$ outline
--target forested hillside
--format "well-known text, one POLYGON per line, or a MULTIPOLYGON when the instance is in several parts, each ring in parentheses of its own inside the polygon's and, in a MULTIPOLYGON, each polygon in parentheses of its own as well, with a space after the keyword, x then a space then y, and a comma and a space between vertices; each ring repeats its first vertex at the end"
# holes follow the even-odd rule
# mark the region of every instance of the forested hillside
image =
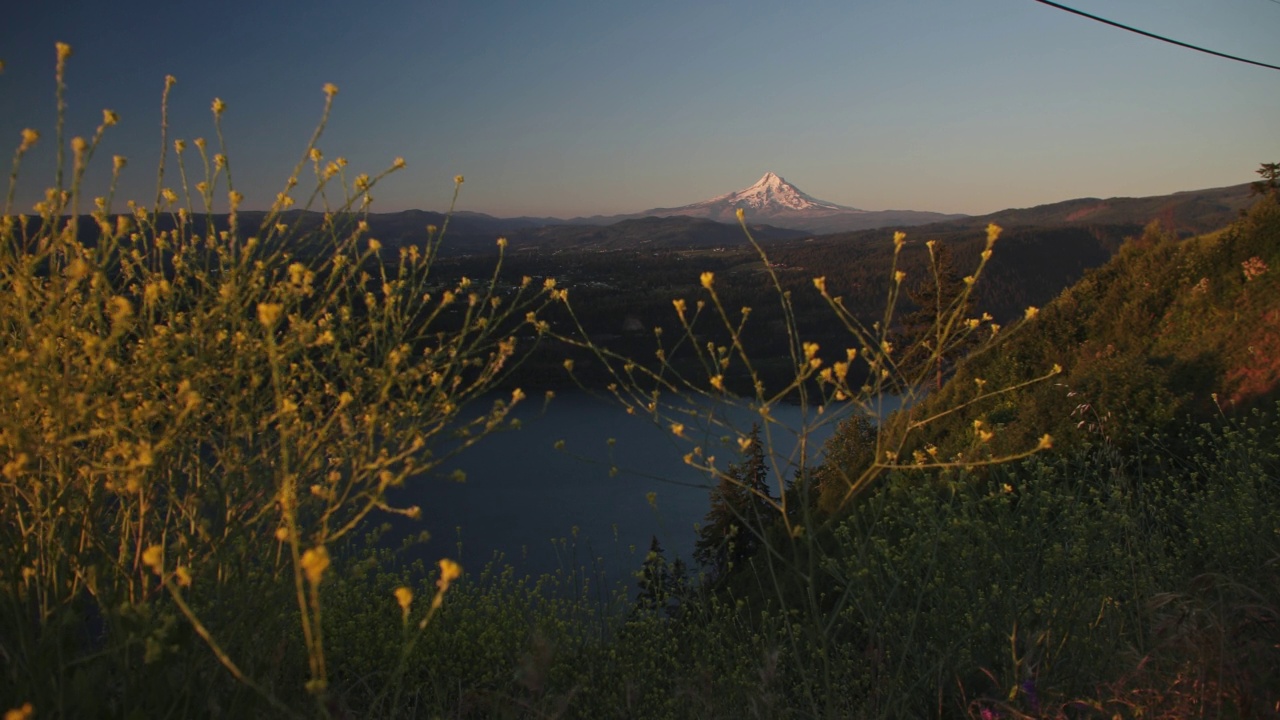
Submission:
MULTIPOLYGON (((1006 387, 1029 380, 1058 363, 1064 372, 1053 380, 978 402, 968 419, 981 418, 996 432, 988 447, 997 454, 1021 446, 1048 431, 1062 447, 1093 441, 1130 444, 1148 432, 1164 431, 1189 417, 1205 418, 1223 412, 1233 415, 1273 398, 1280 382, 1280 272, 1280 210, 1272 197, 1257 203, 1245 218, 1217 232, 1180 241, 1154 223, 1124 245, 1110 262, 1090 272, 1043 308, 1032 325, 962 365, 949 383, 911 412, 916 418, 975 399, 981 388, 1006 387)), ((939 423, 918 438, 917 447, 932 443, 948 456, 971 447, 972 427, 939 423)))

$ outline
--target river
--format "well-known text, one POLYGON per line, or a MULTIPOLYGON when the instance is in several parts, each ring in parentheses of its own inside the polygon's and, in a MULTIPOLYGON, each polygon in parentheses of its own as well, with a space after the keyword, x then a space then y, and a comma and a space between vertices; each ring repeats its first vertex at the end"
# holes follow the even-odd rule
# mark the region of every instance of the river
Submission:
MULTIPOLYGON (((682 415, 685 439, 675 437, 668 424, 659 425, 649 417, 629 415, 613 402, 580 393, 558 396, 547 405, 529 398, 514 411, 522 426, 491 435, 433 475, 413 479, 396 499, 399 504, 419 504, 424 514, 412 531, 428 530, 432 538, 411 553, 430 562, 442 557, 453 557, 470 570, 478 570, 498 555, 520 573, 538 574, 587 565, 602 567, 611 578, 624 577, 638 569, 653 537, 657 537, 670 561, 679 556, 689 562, 696 537, 695 525, 707 514, 712 478, 684 462, 683 457, 699 444, 721 469, 741 458, 734 438, 725 445, 726 427, 747 433, 760 415, 750 409, 706 401, 679 406, 726 424, 709 430, 707 424, 682 415), (467 480, 461 484, 447 479, 454 469, 464 470, 467 480)), ((769 428, 774 495, 778 494, 778 469, 790 478, 798 458, 798 431, 807 426, 807 453, 811 462, 819 458, 822 445, 845 415, 805 413, 798 405, 776 405, 771 408, 769 428)))

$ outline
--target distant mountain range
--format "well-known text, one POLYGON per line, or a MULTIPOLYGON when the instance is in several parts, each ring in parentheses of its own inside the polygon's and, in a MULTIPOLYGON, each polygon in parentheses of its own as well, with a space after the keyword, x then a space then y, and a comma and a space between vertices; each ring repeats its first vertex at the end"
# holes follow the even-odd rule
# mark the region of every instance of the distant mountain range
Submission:
POLYGON ((683 216, 736 224, 736 211, 743 208, 748 222, 780 228, 820 234, 894 226, 899 227, 914 226, 965 217, 964 215, 905 210, 867 211, 814 198, 773 172, 767 172, 760 180, 748 188, 718 196, 709 200, 673 208, 655 208, 633 214, 576 218, 571 223, 603 224, 643 217, 670 217, 683 216))
MULTIPOLYGON (((656 209, 639 214, 565 220, 527 217, 503 219, 477 213, 455 213, 450 223, 451 252, 466 252, 491 247, 497 235, 507 235, 514 249, 646 249, 740 245, 746 242, 734 213, 742 206, 754 238, 765 243, 822 235, 835 242, 853 241, 892 229, 911 227, 913 236, 932 234, 945 237, 983 228, 992 221, 1006 228, 1109 228, 1108 233, 1134 234, 1151 221, 1159 221, 1166 229, 1184 236, 1209 231, 1229 224, 1256 199, 1248 184, 1137 198, 1080 198, 1027 208, 1011 208, 980 216, 970 216, 908 211, 862 211, 813 198, 771 172, 750 188, 700 203, 674 208, 656 209)), ((373 228, 389 240, 421 236, 424 224, 441 224, 443 215, 411 211, 372 216, 373 228)))
MULTIPOLYGON (((1137 198, 1079 198, 1027 208, 1013 208, 978 216, 906 210, 866 211, 815 198, 770 171, 750 187, 693 204, 668 208, 654 208, 638 213, 565 219, 546 217, 499 218, 479 213, 458 212, 453 215, 450 228, 455 238, 482 235, 528 239, 541 245, 561 239, 572 245, 604 245, 616 248, 652 229, 659 231, 665 239, 650 241, 662 246, 685 244, 683 237, 693 246, 720 245, 728 235, 706 223, 711 221, 737 227, 736 212, 741 207, 754 234, 761 240, 778 240, 803 235, 828 235, 878 229, 916 227, 917 231, 958 231, 994 222, 1003 226, 1054 226, 1143 225, 1154 220, 1183 235, 1208 231, 1226 224, 1253 201, 1248 184, 1137 198), (584 231, 584 227, 613 228, 609 230, 584 231), (666 218, 666 222, 656 223, 653 218, 666 218), (679 219, 689 218, 682 227, 679 219)), ((396 216, 420 226, 425 221, 438 225, 444 220, 441 214, 412 211, 377 216, 386 220, 396 216)))
POLYGON ((867 211, 815 199, 773 172, 767 172, 757 183, 743 190, 722 195, 707 201, 675 208, 658 208, 646 211, 644 215, 701 217, 722 222, 736 222, 736 211, 742 208, 749 222, 762 223, 776 227, 819 233, 828 233, 891 226, 903 227, 920 225, 965 217, 965 215, 905 210, 867 211))
MULTIPOLYGON (((439 212, 417 210, 371 214, 368 218, 372 236, 394 246, 424 242, 427 226, 448 227, 441 251, 449 255, 495 252, 497 237, 508 237, 512 251, 540 252, 576 249, 593 250, 635 250, 725 247, 747 244, 735 215, 738 208, 744 209, 748 226, 756 240, 770 243, 824 236, 824 242, 853 243, 870 240, 889 230, 912 227, 912 236, 932 235, 940 239, 981 229, 992 221, 1006 228, 1109 228, 1108 234, 1130 235, 1154 220, 1183 237, 1226 226, 1256 199, 1248 184, 1137 198, 1081 198, 1027 208, 1012 208, 980 216, 953 215, 912 211, 862 211, 813 198, 771 172, 749 188, 699 203, 673 208, 658 208, 638 214, 566 219, 547 217, 502 218, 476 212, 458 211, 449 217, 439 212)), ((290 210, 283 215, 303 231, 321 226, 321 212, 290 210)), ((255 227, 267 214, 258 210, 240 212, 241 227, 255 227)), ((213 217, 216 227, 226 228, 226 215, 213 217)))

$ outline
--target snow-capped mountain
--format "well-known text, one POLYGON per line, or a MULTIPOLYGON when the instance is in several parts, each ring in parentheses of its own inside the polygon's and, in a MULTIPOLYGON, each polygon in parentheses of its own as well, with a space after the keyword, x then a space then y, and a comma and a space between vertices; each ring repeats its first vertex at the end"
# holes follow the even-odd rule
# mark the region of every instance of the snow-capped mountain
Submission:
POLYGON ((674 208, 655 208, 638 214, 644 216, 685 216, 706 218, 722 222, 736 222, 736 213, 739 208, 744 210, 747 222, 815 232, 836 232, 894 225, 900 226, 919 225, 963 216, 917 211, 866 211, 814 198, 773 172, 767 172, 759 181, 747 188, 701 202, 674 208))
POLYGON ((723 221, 735 221, 737 209, 742 208, 754 222, 768 222, 773 219, 798 215, 807 216, 825 216, 838 213, 862 213, 858 209, 839 205, 812 197, 773 172, 767 172, 758 182, 742 190, 725 194, 705 201, 675 208, 658 208, 644 213, 661 216, 682 215, 708 218, 723 221))
POLYGON ((773 172, 767 172, 757 183, 743 190, 726 194, 691 207, 725 205, 735 210, 739 207, 761 214, 795 211, 802 212, 821 212, 828 211, 851 212, 863 212, 858 209, 839 205, 812 197, 773 172))

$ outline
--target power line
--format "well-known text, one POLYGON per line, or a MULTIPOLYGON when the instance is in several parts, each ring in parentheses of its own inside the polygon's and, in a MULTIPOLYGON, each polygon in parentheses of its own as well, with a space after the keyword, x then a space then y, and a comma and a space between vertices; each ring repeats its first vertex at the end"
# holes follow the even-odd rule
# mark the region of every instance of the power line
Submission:
POLYGON ((1265 63, 1223 53, 1186 43, 1149 32, 1103 18, 1047 0, 1035 0, 1037 2, 1099 22, 1164 42, 1223 58, 1275 70, 1280 70, 1280 66, 1265 63))

